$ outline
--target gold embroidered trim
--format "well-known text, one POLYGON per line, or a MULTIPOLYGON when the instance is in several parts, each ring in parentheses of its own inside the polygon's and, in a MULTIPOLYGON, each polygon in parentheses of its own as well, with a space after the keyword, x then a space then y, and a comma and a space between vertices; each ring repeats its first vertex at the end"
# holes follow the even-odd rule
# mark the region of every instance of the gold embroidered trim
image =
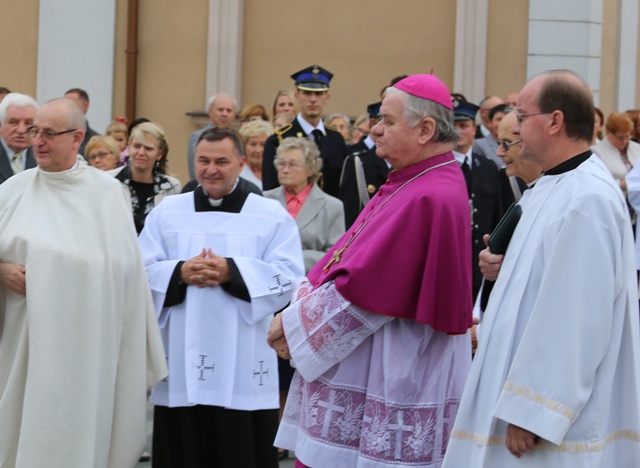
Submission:
POLYGON ((536 404, 561 415, 570 421, 573 422, 576 416, 573 410, 559 402, 551 399, 541 394, 534 392, 530 389, 520 385, 517 385, 510 381, 506 381, 504 385, 503 390, 533 402, 536 404))
MULTIPOLYGON (((619 430, 606 436, 604 440, 597 442, 563 442, 559 447, 545 440, 541 440, 536 446, 536 449, 561 452, 580 453, 594 453, 602 451, 608 445, 614 442, 624 440, 640 443, 640 433, 630 430, 619 430)), ((463 440, 473 442, 481 446, 499 445, 505 443, 505 437, 501 436, 493 436, 489 437, 480 434, 462 430, 454 430, 451 434, 451 439, 463 440)))

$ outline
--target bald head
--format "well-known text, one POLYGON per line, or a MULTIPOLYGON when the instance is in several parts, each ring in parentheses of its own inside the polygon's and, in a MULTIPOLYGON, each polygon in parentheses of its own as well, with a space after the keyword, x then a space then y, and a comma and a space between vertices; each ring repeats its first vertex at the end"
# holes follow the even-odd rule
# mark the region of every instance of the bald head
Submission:
POLYGON ((595 112, 591 92, 584 82, 574 72, 563 70, 554 70, 539 75, 531 79, 519 93, 517 110, 520 119, 512 131, 522 139, 522 154, 524 158, 536 162, 546 171, 579 154, 588 150, 591 144, 595 112))
POLYGON ((34 126, 38 131, 33 141, 33 146, 36 160, 40 169, 49 172, 60 172, 72 168, 78 160, 77 152, 84 136, 85 121, 83 112, 73 101, 62 98, 49 101, 38 109, 35 117, 34 126))

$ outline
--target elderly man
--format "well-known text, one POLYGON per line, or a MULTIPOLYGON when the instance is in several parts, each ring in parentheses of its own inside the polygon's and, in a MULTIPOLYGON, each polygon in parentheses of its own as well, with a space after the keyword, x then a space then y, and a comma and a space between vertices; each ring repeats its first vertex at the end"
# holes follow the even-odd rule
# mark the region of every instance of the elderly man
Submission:
POLYGON ((480 103, 480 111, 479 109, 480 122, 478 126, 477 124, 475 138, 478 139, 484 138, 490 134, 490 122, 489 113, 491 109, 500 104, 504 103, 500 97, 496 96, 486 96, 480 103))
MULTIPOLYGON (((518 121, 516 112, 509 112, 500 123, 498 130, 498 156, 502 159, 504 167, 500 169, 499 175, 502 191, 502 200, 505 213, 511 204, 518 202, 522 209, 530 192, 524 192, 532 187, 541 175, 542 170, 537 163, 522 158, 520 145, 523 141, 511 131, 518 121)), ((488 246, 479 253, 475 260, 484 279, 481 292, 481 300, 476 302, 474 310, 474 317, 480 319, 486 306, 503 260, 504 256, 491 253, 488 246)), ((483 237, 483 244, 487 246, 490 234, 486 232, 483 237)), ((480 327, 475 331, 480 335, 480 327)))
MULTIPOLYGON (((64 98, 72 100, 82 111, 85 117, 89 109, 90 103, 88 92, 80 88, 73 88, 64 93, 64 98)), ((83 156, 84 156, 84 151, 87 144, 93 136, 98 136, 101 134, 90 127, 87 120, 83 140, 77 152, 83 156)))
POLYGON ((31 146, 32 140, 29 129, 33 124, 37 108, 37 102, 29 96, 17 93, 9 93, 0 104, 0 184, 12 176, 26 169, 35 167, 36 163, 31 146))
POLYGON ((497 136, 499 123, 506 114, 508 108, 506 104, 499 104, 491 109, 490 110, 488 116, 488 124, 489 134, 482 138, 474 140, 474 151, 495 162, 499 168, 502 164, 500 159, 497 155, 498 144, 497 143, 497 136))
POLYGON ((537 163, 522 158, 520 147, 521 141, 519 137, 512 132, 512 130, 516 123, 517 117, 515 112, 510 112, 500 122, 498 128, 498 138, 497 142, 498 146, 497 154, 500 158, 503 166, 499 171, 499 176, 501 187, 501 195, 504 211, 506 211, 511 204, 519 202, 522 198, 523 192, 532 186, 540 176, 542 171, 540 167, 537 163))
POLYGON ((46 103, 37 111, 31 132, 38 167, 16 175, 0 186, 0 279, 7 291, 4 327, 0 344, 0 467, 134 467, 146 444, 146 390, 166 375, 166 366, 150 293, 131 217, 118 182, 109 176, 78 162, 77 150, 84 136, 85 120, 79 108, 69 100, 59 99, 46 103))
POLYGON ((277 147, 282 139, 292 137, 307 137, 313 140, 319 148, 323 162, 322 177, 319 182, 319 186, 328 194, 335 197, 339 197, 339 182, 344 160, 346 155, 346 145, 342 135, 334 130, 325 127, 322 118, 323 109, 330 102, 329 85, 334 74, 317 65, 313 65, 290 75, 295 82, 296 88, 295 98, 300 111, 292 123, 276 130, 275 134, 269 137, 265 144, 263 159, 263 190, 269 190, 279 186, 274 160, 277 147))
POLYGON ((196 177, 200 185, 192 192, 165 198, 149 215, 139 239, 146 264, 168 360, 170 377, 153 388, 152 400, 155 405, 153 451, 154 467, 278 467, 277 453, 273 444, 278 422, 279 395, 276 355, 265 342, 272 315, 289 302, 293 285, 305 274, 299 232, 294 220, 278 202, 242 190, 237 182, 244 163, 243 144, 239 135, 231 129, 215 128, 203 132, 196 147, 196 177))
POLYGON ((471 324, 471 296, 469 208, 463 177, 451 151, 458 136, 454 126, 451 99, 446 86, 433 75, 415 75, 400 81, 388 90, 381 107, 382 120, 372 130, 379 155, 394 167, 388 179, 354 224, 298 286, 290 307, 273 320, 268 340, 281 356, 290 357, 297 368, 276 441, 278 446, 295 451, 300 463, 312 467, 343 466, 397 467, 402 466, 439 467, 444 454, 470 360, 470 340, 466 333, 471 324))
POLYGON ((204 127, 192 133, 189 138, 187 158, 188 160, 188 167, 190 180, 195 179, 194 155, 196 145, 201 135, 207 130, 215 127, 226 128, 230 128, 235 120, 238 109, 238 103, 236 99, 227 93, 219 93, 212 96, 208 102, 207 109, 210 119, 210 123, 204 127))
POLYGON ((484 316, 484 330, 465 389, 444 463, 445 467, 497 467, 543 466, 555 468, 629 466, 640 458, 640 390, 638 305, 631 225, 625 199, 601 160, 590 152, 594 114, 591 92, 578 76, 568 71, 551 71, 532 78, 519 93, 514 133, 521 141, 522 158, 538 163, 544 173, 527 197, 523 213, 513 235, 484 316))
MULTIPOLYGON (((376 155, 376 147, 371 135, 368 135, 359 142, 347 148, 347 156, 344 163, 340 183, 340 198, 344 206, 346 227, 350 227, 364 207, 386 181, 390 170, 388 162, 376 155)), ((366 108, 369 115, 369 128, 373 128, 379 120, 381 101, 370 105, 366 108)))

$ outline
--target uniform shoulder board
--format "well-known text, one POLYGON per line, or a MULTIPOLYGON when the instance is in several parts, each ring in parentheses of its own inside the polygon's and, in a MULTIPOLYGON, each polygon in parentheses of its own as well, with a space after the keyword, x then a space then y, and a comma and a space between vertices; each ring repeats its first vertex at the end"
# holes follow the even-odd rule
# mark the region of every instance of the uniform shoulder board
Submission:
POLYGON ((292 128, 292 124, 288 124, 280 128, 275 131, 275 135, 277 135, 279 142, 281 142, 283 138, 283 135, 292 128))
POLYGON ((332 131, 337 132, 337 131, 336 127, 329 125, 325 125, 325 129, 331 130, 332 131))

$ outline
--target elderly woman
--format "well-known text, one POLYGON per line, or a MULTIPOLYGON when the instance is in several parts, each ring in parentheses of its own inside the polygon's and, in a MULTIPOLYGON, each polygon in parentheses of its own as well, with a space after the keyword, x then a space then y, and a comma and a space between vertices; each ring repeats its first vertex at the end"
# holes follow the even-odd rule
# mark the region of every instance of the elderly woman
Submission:
POLYGON ((118 166, 120 153, 117 143, 111 136, 95 136, 90 139, 85 148, 84 157, 90 165, 98 169, 105 171, 113 170, 118 166))
POLYGON ((306 138, 287 138, 282 141, 277 150, 274 162, 277 170, 280 187, 264 192, 264 196, 279 201, 294 218, 300 231, 306 272, 310 270, 345 232, 344 209, 341 201, 324 193, 316 183, 321 173, 322 160, 315 144, 306 138))
POLYGON ((331 127, 342 135, 344 140, 347 144, 351 143, 351 122, 348 116, 340 113, 334 113, 325 118, 324 121, 325 126, 331 127))
POLYGON ((167 162, 168 146, 163 129, 155 123, 146 122, 138 125, 132 129, 129 140, 129 151, 130 157, 129 164, 111 172, 122 184, 124 194, 131 204, 136 229, 139 234, 142 230, 146 216, 161 199, 168 195, 179 194, 181 190, 181 184, 177 179, 167 174, 167 162))
POLYGON ((246 163, 243 168, 239 176, 257 185, 262 191, 262 162, 264 150, 264 146, 267 139, 275 130, 269 121, 257 120, 248 123, 241 127, 239 131, 244 143, 246 163))
POLYGON ((598 155, 606 165, 615 179, 617 180, 622 190, 626 193, 626 185, 625 178, 628 173, 635 165, 640 158, 640 144, 630 141, 633 130, 633 124, 629 117, 623 113, 613 113, 606 119, 605 126, 605 138, 600 142, 592 147, 592 151, 598 155))
POLYGON ((353 127, 351 139, 351 143, 354 144, 358 143, 369 135, 370 127, 370 118, 368 114, 361 114, 355 121, 353 127))

